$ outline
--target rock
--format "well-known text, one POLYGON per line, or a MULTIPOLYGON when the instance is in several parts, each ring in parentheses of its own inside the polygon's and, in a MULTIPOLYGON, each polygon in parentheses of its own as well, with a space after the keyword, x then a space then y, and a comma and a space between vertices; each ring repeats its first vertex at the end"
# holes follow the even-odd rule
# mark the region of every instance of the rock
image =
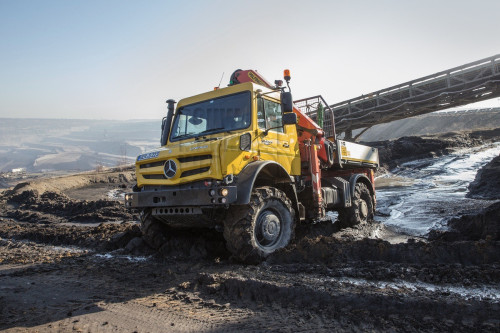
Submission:
POLYGON ((381 165, 382 166, 387 169, 391 169, 405 162, 418 159, 429 158, 443 155, 449 153, 454 148, 466 146, 469 144, 466 140, 455 137, 452 139, 444 137, 402 137, 396 140, 372 142, 365 143, 371 146, 379 149, 379 157, 381 165))
POLYGON ((429 240, 460 241, 468 241, 489 240, 496 241, 500 240, 500 201, 487 207, 477 214, 464 215, 458 218, 451 219, 448 223, 450 230, 446 231, 438 231, 434 230, 429 233, 429 240))
POLYGON ((483 199, 500 199, 500 156, 497 156, 491 161, 480 169, 476 175, 475 180, 469 184, 469 192, 466 196, 470 198, 483 199))

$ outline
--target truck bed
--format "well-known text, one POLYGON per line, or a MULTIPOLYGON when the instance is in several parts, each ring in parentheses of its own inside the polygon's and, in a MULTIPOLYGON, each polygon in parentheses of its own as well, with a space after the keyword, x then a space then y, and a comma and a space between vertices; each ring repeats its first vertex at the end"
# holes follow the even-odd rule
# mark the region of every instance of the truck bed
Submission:
POLYGON ((361 167, 378 168, 379 164, 379 160, 378 149, 363 145, 351 142, 338 139, 336 142, 337 149, 335 157, 335 164, 340 167, 347 167, 351 166, 356 167, 361 167))

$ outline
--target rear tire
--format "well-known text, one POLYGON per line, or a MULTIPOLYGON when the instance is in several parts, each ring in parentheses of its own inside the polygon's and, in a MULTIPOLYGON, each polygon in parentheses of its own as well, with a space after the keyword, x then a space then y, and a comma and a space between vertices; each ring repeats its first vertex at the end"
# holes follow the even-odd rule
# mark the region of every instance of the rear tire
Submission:
POLYGON ((258 263, 277 250, 286 247, 289 243, 293 236, 295 225, 295 214, 291 202, 281 190, 271 187, 262 187, 254 189, 250 201, 247 205, 237 206, 233 206, 229 210, 224 223, 224 236, 228 250, 237 258, 243 262, 252 263, 258 263))
POLYGON ((164 224, 153 217, 150 209, 145 209, 140 213, 140 217, 142 237, 145 242, 152 248, 157 250, 167 241, 168 227, 164 224))
POLYGON ((339 211, 339 221, 342 228, 352 227, 356 225, 366 223, 373 219, 374 211, 373 199, 371 193, 365 183, 356 183, 354 194, 352 199, 352 203, 351 207, 344 208, 339 211))

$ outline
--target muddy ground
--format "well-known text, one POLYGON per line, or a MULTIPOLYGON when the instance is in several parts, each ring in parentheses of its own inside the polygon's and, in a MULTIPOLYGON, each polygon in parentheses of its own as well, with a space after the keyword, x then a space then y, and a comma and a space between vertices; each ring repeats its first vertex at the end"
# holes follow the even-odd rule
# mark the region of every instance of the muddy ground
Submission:
MULTIPOLYGON (((258 265, 244 265, 234 261, 226 250, 222 235, 214 231, 176 231, 160 254, 148 248, 140 237, 136 212, 124 211, 119 195, 134 186, 133 170, 127 169, 43 179, 10 179, 12 187, 4 191, 0 198, 0 330, 11 332, 97 332, 274 331, 280 332, 301 331, 484 331, 498 332, 500 328, 500 204, 495 201, 489 206, 450 221, 450 230, 431 233, 428 237, 418 238, 398 233, 377 222, 342 231, 332 222, 299 226, 293 243, 258 265)), ((405 138, 395 142, 377 144, 387 148, 382 154, 386 167, 424 155, 442 155, 456 148, 499 139, 490 133, 486 137, 476 133, 460 133, 459 137, 405 138)), ((489 166, 481 174, 500 179, 500 173, 494 173, 489 166)), ((479 175, 474 183, 482 183, 479 175)))

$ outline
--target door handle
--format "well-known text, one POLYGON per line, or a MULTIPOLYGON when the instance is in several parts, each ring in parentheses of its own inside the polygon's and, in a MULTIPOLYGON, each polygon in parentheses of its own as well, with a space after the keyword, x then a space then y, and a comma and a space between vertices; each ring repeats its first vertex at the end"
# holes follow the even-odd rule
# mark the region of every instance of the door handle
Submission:
POLYGON ((289 146, 288 142, 284 142, 286 143, 283 143, 283 147, 288 148, 289 148, 289 146))

